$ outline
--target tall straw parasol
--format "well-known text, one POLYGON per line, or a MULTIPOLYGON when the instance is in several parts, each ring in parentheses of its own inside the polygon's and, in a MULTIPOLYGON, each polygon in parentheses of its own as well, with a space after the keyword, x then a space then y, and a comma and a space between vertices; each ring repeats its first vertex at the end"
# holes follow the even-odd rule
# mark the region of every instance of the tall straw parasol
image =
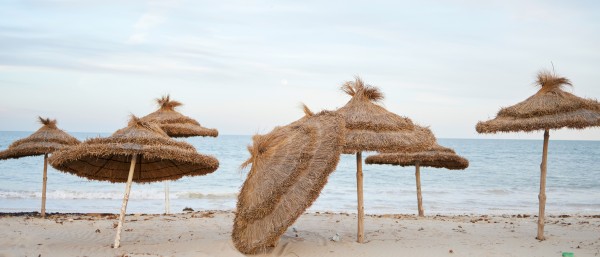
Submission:
POLYGON ((44 166, 43 177, 42 194, 41 217, 45 217, 46 191, 48 154, 67 146, 79 144, 80 141, 58 128, 56 120, 45 119, 38 117, 39 121, 43 126, 33 134, 25 138, 15 141, 9 146, 7 150, 0 152, 0 160, 30 156, 44 155, 44 166))
MULTIPOLYGON (((141 118, 142 121, 152 122, 158 124, 168 136, 175 138, 182 137, 189 137, 202 136, 217 137, 219 132, 215 129, 211 129, 202 127, 199 122, 182 114, 175 110, 177 107, 182 105, 182 103, 171 99, 169 94, 160 98, 155 99, 160 109, 141 118)), ((168 181, 165 181, 165 211, 168 215, 170 213, 169 206, 169 185, 168 181)))
POLYGON ((600 103, 596 100, 580 98, 563 90, 564 85, 573 85, 567 78, 558 76, 552 72, 546 71, 540 71, 537 76, 536 84, 541 87, 538 92, 524 101, 509 107, 502 108, 494 119, 476 124, 477 133, 520 132, 518 131, 529 132, 540 130, 544 130, 544 138, 540 179, 539 208, 537 240, 544 240, 544 223, 546 196, 545 192, 547 165, 547 157, 549 137, 549 130, 563 128, 582 129, 587 127, 600 126, 600 103))
POLYGON ((251 157, 242 166, 251 165, 251 169, 240 191, 232 235, 232 239, 237 249, 245 254, 254 254, 277 244, 279 238, 286 230, 316 199, 327 181, 329 174, 335 170, 342 150, 344 137, 344 121, 340 116, 332 112, 325 111, 317 114, 308 111, 306 116, 299 120, 283 127, 277 127, 269 133, 264 135, 254 135, 253 140, 253 145, 248 147, 251 157))
POLYGON ((364 218, 363 195, 362 151, 394 152, 405 151, 416 151, 425 149, 435 143, 435 138, 429 130, 415 125, 410 119, 392 113, 375 103, 384 99, 380 89, 366 84, 357 76, 355 81, 346 82, 340 89, 352 97, 348 103, 336 111, 346 120, 346 142, 343 153, 348 154, 356 153, 357 171, 358 228, 357 241, 361 244, 364 240, 364 231, 363 222, 364 218))
POLYGON ((468 160, 456 154, 454 150, 436 144, 432 147, 424 151, 414 152, 384 153, 370 156, 365 159, 365 164, 384 164, 395 165, 404 167, 409 166, 415 166, 415 172, 418 207, 418 214, 420 217, 424 217, 424 211, 422 203, 421 185, 420 178, 420 167, 422 166, 426 167, 443 168, 454 170, 462 170, 467 168, 469 164, 468 160))
POLYGON ((133 115, 127 127, 117 131, 107 138, 97 138, 89 139, 76 146, 56 152, 50 158, 50 164, 57 169, 62 171, 93 180, 108 181, 113 183, 120 182, 127 182, 114 244, 114 248, 118 248, 120 243, 120 235, 132 182, 137 182, 141 183, 179 179, 184 176, 198 176, 214 172, 219 166, 218 160, 210 156, 197 153, 194 147, 188 143, 176 141, 170 138, 155 124, 142 121, 133 115))
POLYGON ((156 99, 156 101, 160 108, 156 111, 141 118, 141 121, 157 123, 163 131, 170 137, 187 137, 204 136, 217 137, 219 132, 215 129, 210 129, 201 126, 199 122, 176 111, 175 108, 182 105, 182 103, 170 99, 169 94, 160 98, 156 99))

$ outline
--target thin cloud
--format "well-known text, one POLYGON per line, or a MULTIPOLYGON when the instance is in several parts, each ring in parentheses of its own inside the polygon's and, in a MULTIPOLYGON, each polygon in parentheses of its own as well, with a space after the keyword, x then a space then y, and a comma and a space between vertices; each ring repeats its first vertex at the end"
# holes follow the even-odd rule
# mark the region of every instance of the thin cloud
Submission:
POLYGON ((130 36, 127 41, 128 44, 141 44, 147 42, 147 36, 153 28, 154 28, 165 22, 166 18, 160 14, 150 12, 141 16, 139 20, 133 25, 134 31, 130 36))
POLYGON ((128 38, 127 43, 130 44, 141 44, 145 42, 146 42, 146 32, 135 32, 128 38))
POLYGON ((147 30, 151 29, 156 26, 160 25, 162 23, 167 19, 161 15, 153 13, 146 13, 139 19, 133 27, 137 30, 147 30))
POLYGON ((135 73, 156 74, 172 75, 174 73, 200 73, 215 72, 215 70, 211 68, 203 66, 160 58, 154 58, 146 59, 138 57, 134 57, 132 59, 141 60, 143 61, 129 62, 119 59, 108 61, 104 61, 82 62, 81 64, 87 67, 89 67, 95 70, 103 70, 113 72, 135 73))

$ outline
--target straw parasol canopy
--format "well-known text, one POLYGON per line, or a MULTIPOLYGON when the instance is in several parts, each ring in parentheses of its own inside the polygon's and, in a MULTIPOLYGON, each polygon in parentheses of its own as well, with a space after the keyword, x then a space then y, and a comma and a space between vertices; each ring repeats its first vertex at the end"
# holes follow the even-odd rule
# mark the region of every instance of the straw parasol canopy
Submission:
POLYGON ((31 135, 25 138, 15 141, 9 146, 7 150, 0 152, 0 160, 30 156, 44 155, 44 165, 42 191, 41 217, 45 217, 46 192, 47 176, 47 170, 48 154, 49 154, 59 149, 80 143, 81 142, 60 129, 56 126, 57 122, 48 118, 45 119, 38 116, 39 121, 43 126, 31 135))
POLYGON ((394 152, 403 151, 415 151, 422 150, 434 144, 435 138, 430 131, 414 124, 409 118, 403 117, 388 111, 377 103, 384 99, 384 95, 378 88, 365 84, 358 76, 354 81, 346 82, 340 89, 352 97, 348 103, 336 111, 345 118, 347 132, 346 135, 346 144, 344 148, 344 154, 351 154, 362 151, 394 152))
POLYGON ((89 139, 74 147, 56 152, 50 159, 50 164, 59 170, 89 179, 114 182, 126 182, 126 187, 115 239, 114 248, 118 248, 120 244, 120 235, 123 223, 132 182, 147 182, 175 180, 185 176, 194 176, 203 175, 214 172, 219 166, 218 160, 213 157, 197 153, 194 147, 187 143, 173 140, 155 124, 143 121, 133 115, 128 126, 113 133, 110 137, 89 139))
POLYGON ((494 119, 483 122, 478 122, 476 128, 477 132, 482 133, 515 132, 530 132, 540 130, 558 129, 562 128, 581 129, 594 126, 600 126, 600 104, 597 100, 581 98, 563 90, 566 85, 573 86, 567 78, 559 77, 552 73, 547 71, 543 71, 538 74, 536 84, 541 87, 538 92, 524 101, 509 107, 502 108, 494 119))
POLYGON ((454 150, 437 144, 432 147, 424 151, 414 152, 384 153, 370 156, 365 159, 365 164, 386 164, 405 167, 419 165, 424 167, 443 168, 454 170, 462 170, 468 168, 469 164, 468 160, 456 154, 454 150))
POLYGON ((142 118, 142 121, 157 123, 166 134, 172 137, 185 137, 204 136, 217 137, 219 132, 215 129, 211 129, 202 127, 199 122, 176 111, 175 108, 182 105, 182 103, 170 99, 169 94, 160 98, 156 99, 156 101, 160 108, 156 111, 142 118))
POLYGON ((362 183, 362 151, 394 152, 405 151, 417 151, 426 149, 435 143, 435 137, 428 129, 415 125, 411 120, 388 111, 377 103, 384 98, 383 94, 378 88, 364 83, 360 78, 356 76, 355 81, 348 81, 340 89, 352 97, 348 103, 336 111, 346 120, 346 142, 343 153, 348 154, 357 154, 357 182, 358 222, 357 242, 362 243, 364 239, 363 223, 364 217, 362 183))
POLYGON ((93 180, 108 181, 114 183, 127 181, 131 158, 135 154, 141 156, 135 170, 136 176, 133 177, 133 181, 143 183, 170 180, 176 180, 184 176, 198 176, 214 172, 219 166, 218 160, 211 156, 199 154, 191 144, 174 140, 169 137, 157 125, 143 121, 133 115, 128 126, 115 132, 110 137, 88 139, 81 144, 62 151, 56 152, 50 159, 51 165, 59 170, 93 180))
POLYGON ((251 157, 242 166, 252 165, 238 197, 237 210, 232 235, 232 239, 237 249, 245 254, 254 254, 277 244, 279 238, 286 230, 316 199, 327 181, 328 177, 335 169, 339 160, 344 142, 344 121, 340 116, 332 112, 325 111, 317 114, 308 111, 305 117, 286 126, 276 128, 268 134, 253 136, 253 145, 248 147, 251 157))
POLYGON ((57 122, 48 118, 45 119, 38 116, 39 121, 43 126, 31 135, 25 138, 15 141, 9 146, 7 150, 0 152, 0 160, 48 154, 67 146, 78 144, 81 142, 56 126, 57 122))
POLYGON ((422 204, 422 200, 420 176, 420 167, 422 166, 438 168, 444 168, 454 170, 462 170, 467 168, 469 164, 468 160, 458 155, 451 149, 436 144, 424 151, 412 152, 386 153, 379 154, 367 157, 364 163, 371 164, 386 164, 405 167, 406 166, 415 166, 415 172, 418 207, 418 214, 420 217, 424 217, 424 209, 422 204))
POLYGON ((547 155, 550 129, 570 128, 575 129, 582 129, 587 127, 600 126, 600 103, 596 100, 581 98, 564 91, 565 85, 573 86, 567 78, 557 76, 554 72, 542 71, 537 74, 536 85, 540 86, 538 92, 524 101, 509 107, 502 108, 494 119, 477 123, 476 128, 477 132, 482 133, 515 132, 530 132, 544 129, 544 141, 541 167, 540 182, 538 231, 537 240, 545 240, 543 233, 544 226, 545 206, 546 198, 545 191, 547 164, 547 155))

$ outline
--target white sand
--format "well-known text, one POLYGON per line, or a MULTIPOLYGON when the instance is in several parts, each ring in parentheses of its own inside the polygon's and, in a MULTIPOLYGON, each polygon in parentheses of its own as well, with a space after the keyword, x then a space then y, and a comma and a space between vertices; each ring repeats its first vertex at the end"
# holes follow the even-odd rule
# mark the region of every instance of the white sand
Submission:
MULTIPOLYGON (((355 243, 356 217, 352 214, 342 214, 316 213, 303 215, 282 237, 277 247, 267 253, 256 256, 469 256, 517 256, 521 257, 546 256, 561 256, 562 251, 573 252, 575 257, 600 256, 600 216, 549 217, 546 227, 547 240, 541 242, 536 240, 536 217, 521 218, 505 216, 432 216, 420 219, 412 215, 394 215, 370 216, 365 219, 366 244, 355 243), (340 241, 331 241, 338 233, 340 241)), ((111 248, 115 233, 116 215, 105 216, 97 215, 52 215, 47 219, 25 216, 0 216, 0 256, 161 256, 244 256, 234 248, 230 238, 234 214, 229 212, 196 212, 176 215, 131 215, 127 217, 119 250, 111 248)))

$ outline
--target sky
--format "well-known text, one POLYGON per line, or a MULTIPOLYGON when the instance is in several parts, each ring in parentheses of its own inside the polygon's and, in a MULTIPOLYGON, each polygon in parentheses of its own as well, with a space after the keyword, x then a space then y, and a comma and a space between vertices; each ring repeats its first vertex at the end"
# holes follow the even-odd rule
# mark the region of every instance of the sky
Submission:
MULTIPOLYGON (((421 1, 259 1, 111 0, 97 1, 75 0, 2 0, 0 7, 0 131, 34 131, 39 127, 36 116, 56 118, 61 129, 74 132, 111 132, 125 126, 131 114, 143 116, 157 109, 154 99, 166 94, 183 103, 180 112, 197 120, 205 127, 217 128, 221 134, 249 135, 268 132, 275 126, 288 124, 304 115, 298 105, 305 103, 314 111, 339 108, 350 99, 339 88, 345 82, 359 76, 367 83, 380 88, 385 95, 382 105, 390 111, 410 118, 416 123, 430 127, 438 138, 485 138, 542 139, 541 133, 516 133, 480 136, 474 129, 478 121, 494 118, 499 109, 522 101, 537 91, 534 82, 537 71, 554 68, 557 74, 570 78, 574 87, 567 89, 578 96, 597 99, 600 94, 600 1, 585 1, 477 1, 473 0, 421 1)), ((564 129, 551 132, 551 139, 600 140, 600 128, 581 130, 564 129)))

